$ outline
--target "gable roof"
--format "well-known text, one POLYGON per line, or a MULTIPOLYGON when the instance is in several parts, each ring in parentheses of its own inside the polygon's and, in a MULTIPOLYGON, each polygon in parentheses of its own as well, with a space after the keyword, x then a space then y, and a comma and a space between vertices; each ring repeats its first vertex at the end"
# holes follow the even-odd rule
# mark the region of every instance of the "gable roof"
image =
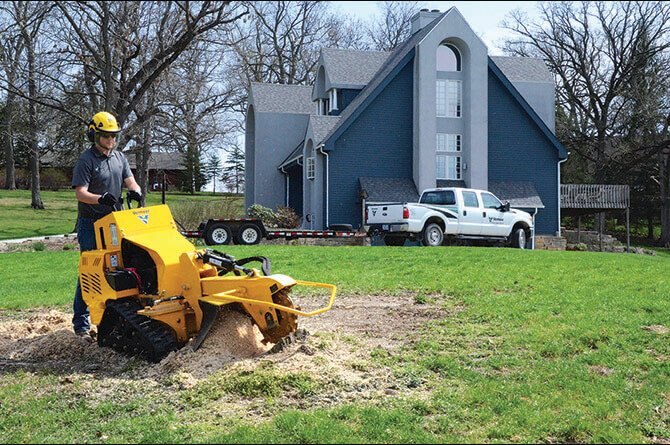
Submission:
POLYGON ((566 150, 551 130, 547 126, 544 122, 518 91, 493 60, 489 57, 488 65, 489 69, 521 106, 538 127, 541 131, 557 150, 560 158, 562 159, 566 159, 568 155, 566 150))
POLYGON ((287 168, 291 167, 296 164, 298 164, 300 160, 303 156, 304 141, 301 141, 291 153, 279 164, 278 169, 283 171, 287 168))
POLYGON ((349 49, 327 48, 322 50, 323 64, 326 70, 329 81, 332 87, 339 88, 363 88, 368 84, 375 74, 388 58, 391 53, 387 52, 353 50, 349 49))
POLYGON ((496 64, 507 78, 512 82, 531 82, 554 83, 554 78, 543 60, 538 58, 521 57, 491 56, 491 60, 496 64))
POLYGON ((345 109, 340 116, 341 118, 337 125, 331 130, 324 140, 325 145, 324 150, 331 151, 333 146, 329 147, 328 142, 335 139, 351 124, 394 77, 412 58, 414 54, 415 47, 425 36, 429 34, 442 19, 454 8, 450 8, 439 17, 413 35, 401 45, 393 51, 368 84, 345 109))
POLYGON ((501 200, 510 202, 511 207, 524 208, 545 208, 545 207, 533 183, 525 181, 489 181, 489 190, 501 200))
POLYGON ((360 190, 365 193, 367 202, 418 202, 419 196, 416 187, 412 179, 406 178, 387 178, 359 177, 360 190))
POLYGON ((311 98, 312 86, 279 84, 259 83, 251 83, 251 92, 249 104, 254 106, 255 112, 289 113, 296 114, 311 114, 315 112, 315 106, 311 98))
POLYGON ((340 118, 339 116, 313 115, 310 118, 309 127, 310 125, 312 130, 313 136, 313 142, 315 147, 321 144, 326 136, 333 127, 339 122, 340 118))

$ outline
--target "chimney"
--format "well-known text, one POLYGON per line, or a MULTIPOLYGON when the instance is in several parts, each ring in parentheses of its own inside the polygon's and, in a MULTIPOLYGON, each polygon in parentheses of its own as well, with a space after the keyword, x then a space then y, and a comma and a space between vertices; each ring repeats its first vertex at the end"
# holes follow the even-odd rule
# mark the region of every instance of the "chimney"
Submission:
POLYGON ((411 31, 412 35, 419 31, 441 15, 440 10, 436 9, 431 10, 427 9, 421 9, 418 13, 413 16, 411 20, 411 31))

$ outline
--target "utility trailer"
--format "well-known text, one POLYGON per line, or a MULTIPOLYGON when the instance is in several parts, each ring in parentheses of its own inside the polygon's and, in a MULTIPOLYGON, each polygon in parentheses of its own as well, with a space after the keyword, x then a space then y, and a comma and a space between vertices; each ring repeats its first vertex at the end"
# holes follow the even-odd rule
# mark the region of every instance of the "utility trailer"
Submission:
POLYGON ((321 238, 347 238, 355 236, 355 232, 350 225, 332 225, 329 230, 322 231, 293 229, 289 230, 268 230, 260 219, 250 218, 242 218, 240 219, 210 219, 201 223, 196 231, 181 231, 182 235, 189 238, 199 238, 204 239, 206 245, 220 245, 231 244, 250 245, 257 244, 263 239, 271 240, 276 239, 321 238))

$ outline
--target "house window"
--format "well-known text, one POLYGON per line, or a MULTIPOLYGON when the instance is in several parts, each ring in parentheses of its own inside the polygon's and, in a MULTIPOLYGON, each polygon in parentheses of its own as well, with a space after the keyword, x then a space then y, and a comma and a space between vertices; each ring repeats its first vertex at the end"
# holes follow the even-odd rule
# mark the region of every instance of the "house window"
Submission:
POLYGON ((328 115, 330 110, 330 100, 328 99, 322 99, 322 106, 323 104, 322 110, 320 114, 323 115, 328 115))
POLYGON ((315 158, 313 157, 308 157, 306 161, 306 174, 308 179, 314 179, 315 177, 315 158))
POLYGON ((436 147, 436 179, 458 180, 462 179, 462 159, 460 155, 462 147, 462 136, 459 134, 454 134, 438 133, 436 147))
POLYGON ((462 87, 462 82, 458 80, 454 80, 438 79, 436 82, 436 92, 437 116, 442 117, 461 118, 462 87))
POLYGON ((461 72, 461 58, 460 53, 456 47, 450 44, 441 44, 437 50, 436 65, 437 71, 450 72, 461 72))

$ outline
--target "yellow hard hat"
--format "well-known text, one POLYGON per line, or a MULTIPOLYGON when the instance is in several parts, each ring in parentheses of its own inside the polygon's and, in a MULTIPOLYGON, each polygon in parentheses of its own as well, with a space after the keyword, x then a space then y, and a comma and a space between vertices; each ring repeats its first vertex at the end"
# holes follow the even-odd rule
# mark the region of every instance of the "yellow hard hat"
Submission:
POLYGON ((93 116, 89 125, 89 130, 96 132, 117 133, 121 131, 116 119, 112 114, 104 111, 99 112, 93 116))

